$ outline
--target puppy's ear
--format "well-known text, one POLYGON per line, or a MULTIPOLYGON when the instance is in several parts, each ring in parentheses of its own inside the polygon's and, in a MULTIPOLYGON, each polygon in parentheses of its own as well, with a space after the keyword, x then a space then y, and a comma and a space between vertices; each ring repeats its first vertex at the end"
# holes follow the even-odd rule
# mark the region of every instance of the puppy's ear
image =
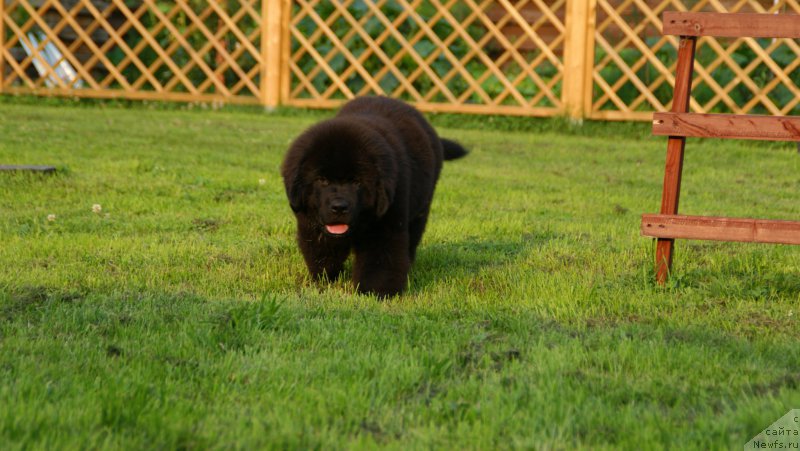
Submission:
POLYGON ((287 181, 286 187, 287 195, 291 208, 294 212, 298 212, 304 208, 305 204, 304 200, 305 194, 301 178, 297 175, 290 185, 287 181))
POLYGON ((376 195, 375 208, 377 216, 380 217, 386 214, 393 200, 394 195, 393 190, 388 187, 384 182, 378 181, 376 189, 376 195))
POLYGON ((281 170, 284 182, 286 192, 291 208, 294 212, 298 212, 305 207, 305 192, 303 180, 300 174, 300 162, 292 158, 287 158, 281 170))

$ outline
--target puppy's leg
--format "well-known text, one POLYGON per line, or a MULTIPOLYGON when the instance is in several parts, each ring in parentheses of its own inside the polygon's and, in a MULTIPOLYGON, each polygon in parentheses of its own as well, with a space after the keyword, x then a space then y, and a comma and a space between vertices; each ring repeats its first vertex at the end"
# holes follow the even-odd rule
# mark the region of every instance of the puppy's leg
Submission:
POLYGON ((335 280, 342 272, 344 263, 350 252, 350 244, 347 240, 341 239, 332 239, 318 234, 315 236, 309 236, 308 234, 298 233, 298 242, 310 274, 316 280, 335 280))
POLYGON ((409 225, 409 257, 411 262, 414 263, 417 248, 422 238, 426 225, 429 211, 427 210, 411 221, 409 225))
POLYGON ((364 242, 358 244, 355 249, 354 280, 359 292, 375 294, 381 298, 397 295, 403 292, 407 284, 410 261, 408 253, 409 237, 407 232, 394 232, 374 236, 364 242))

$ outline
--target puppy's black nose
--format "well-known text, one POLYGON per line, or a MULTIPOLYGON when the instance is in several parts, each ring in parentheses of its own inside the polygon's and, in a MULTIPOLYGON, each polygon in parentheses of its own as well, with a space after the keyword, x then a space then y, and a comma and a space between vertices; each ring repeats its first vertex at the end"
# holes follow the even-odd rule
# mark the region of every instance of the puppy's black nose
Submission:
POLYGON ((331 201, 330 208, 335 213, 340 213, 338 214, 346 213, 349 209, 349 204, 347 200, 343 199, 335 199, 331 201))

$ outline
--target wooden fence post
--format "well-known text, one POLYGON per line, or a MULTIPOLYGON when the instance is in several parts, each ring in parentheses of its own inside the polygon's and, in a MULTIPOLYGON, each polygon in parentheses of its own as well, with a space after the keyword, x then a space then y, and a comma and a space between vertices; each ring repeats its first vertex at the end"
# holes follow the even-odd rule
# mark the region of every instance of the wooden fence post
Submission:
POLYGON ((261 65, 261 87, 262 103, 264 107, 271 110, 278 106, 280 102, 281 74, 282 70, 281 66, 282 42, 282 16, 290 11, 283 11, 284 2, 280 0, 262 0, 261 65))
POLYGON ((5 0, 0 0, 0 94, 4 91, 5 59, 5 47, 5 25, 4 27, 5 19, 5 0))
MULTIPOLYGON (((668 140, 661 208, 660 214, 676 215, 678 211, 684 155, 686 137, 670 136, 668 140)), ((679 113, 688 113, 691 94, 693 68, 697 37, 680 36, 673 99, 672 112, 679 113)), ((659 238, 657 242, 656 257, 656 279, 659 284, 665 284, 673 260, 674 238, 659 238)))
POLYGON ((594 63, 594 38, 596 22, 596 10, 597 0, 567 0, 566 15, 566 34, 564 54, 564 75, 562 89, 562 98, 564 105, 564 112, 571 118, 575 120, 583 119, 591 109, 592 97, 592 74, 594 63))

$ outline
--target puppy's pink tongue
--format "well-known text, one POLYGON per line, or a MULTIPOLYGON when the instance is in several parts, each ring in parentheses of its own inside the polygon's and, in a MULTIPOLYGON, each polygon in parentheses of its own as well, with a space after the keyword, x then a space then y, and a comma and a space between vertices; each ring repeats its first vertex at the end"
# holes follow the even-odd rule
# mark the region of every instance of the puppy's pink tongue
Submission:
POLYGON ((327 231, 332 234, 336 235, 343 234, 347 232, 349 228, 347 224, 330 224, 325 226, 327 231))

